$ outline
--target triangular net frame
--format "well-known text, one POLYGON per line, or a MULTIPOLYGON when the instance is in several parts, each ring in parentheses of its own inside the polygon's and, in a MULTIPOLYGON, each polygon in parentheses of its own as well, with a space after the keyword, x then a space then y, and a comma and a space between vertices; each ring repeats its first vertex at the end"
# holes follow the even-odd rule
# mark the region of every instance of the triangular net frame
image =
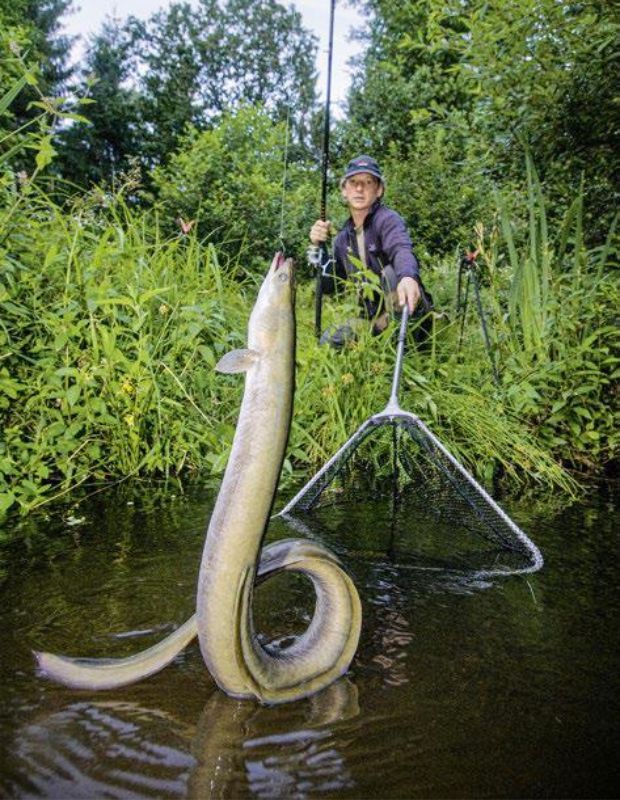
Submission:
POLYGON ((317 506, 323 494, 344 471, 349 461, 366 440, 388 426, 394 430, 394 465, 400 465, 413 483, 415 491, 407 493, 415 502, 415 522, 418 530, 432 531, 443 538, 443 546, 461 550, 465 541, 470 549, 481 543, 492 546, 474 571, 475 577, 485 577, 531 573, 542 568, 543 558, 538 548, 447 449, 417 415, 400 409, 397 398, 401 374, 408 315, 406 311, 402 315, 391 395, 385 410, 367 419, 347 441, 306 484, 278 514, 285 518, 307 512, 317 506))

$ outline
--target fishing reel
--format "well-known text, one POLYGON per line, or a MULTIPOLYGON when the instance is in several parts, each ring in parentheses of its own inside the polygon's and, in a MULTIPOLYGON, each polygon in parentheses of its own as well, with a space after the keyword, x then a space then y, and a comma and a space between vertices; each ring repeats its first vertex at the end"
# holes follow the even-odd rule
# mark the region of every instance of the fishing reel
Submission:
POLYGON ((322 256, 321 252, 321 248, 317 245, 310 245, 307 250, 307 263, 311 266, 315 268, 321 267, 322 256))
POLYGON ((320 245, 310 245, 307 250, 307 262, 316 271, 320 270, 323 275, 327 274, 331 265, 333 260, 320 245))

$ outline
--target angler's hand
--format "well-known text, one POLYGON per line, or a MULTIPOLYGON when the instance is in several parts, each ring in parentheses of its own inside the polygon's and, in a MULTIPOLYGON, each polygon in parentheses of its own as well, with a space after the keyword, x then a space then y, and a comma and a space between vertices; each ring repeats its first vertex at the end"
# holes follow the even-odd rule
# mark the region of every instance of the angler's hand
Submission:
POLYGON ((420 298, 420 288, 418 282, 414 279, 410 277, 404 277, 399 282, 397 286, 397 297, 400 308, 404 307, 405 303, 408 305, 410 314, 412 314, 420 298))
POLYGON ((310 231, 310 239, 313 245, 318 245, 324 242, 326 242, 331 232, 331 221, 317 220, 313 225, 310 231))

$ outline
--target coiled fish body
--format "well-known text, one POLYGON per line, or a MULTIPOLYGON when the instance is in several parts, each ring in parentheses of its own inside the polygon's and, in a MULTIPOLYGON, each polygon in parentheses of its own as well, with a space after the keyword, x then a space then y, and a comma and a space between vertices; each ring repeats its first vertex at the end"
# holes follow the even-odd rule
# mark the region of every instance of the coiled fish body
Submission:
POLYGON ((322 689, 347 670, 357 647, 361 625, 361 606, 356 588, 333 554, 318 544, 303 540, 282 540, 260 550, 270 514, 288 438, 293 398, 295 339, 293 263, 277 254, 262 285, 248 325, 248 348, 225 355, 217 367, 222 372, 246 372, 246 385, 231 452, 207 532, 199 575, 196 615, 161 643, 132 657, 99 663, 41 653, 35 654, 43 671, 52 679, 77 688, 107 689, 133 682, 164 668, 197 632, 202 655, 217 685, 232 697, 255 698, 264 703, 280 703, 304 697, 322 689), (254 633, 251 612, 253 588, 257 579, 264 580, 281 570, 300 571, 311 579, 316 593, 314 616, 308 628, 289 648, 279 651, 262 646, 254 633))

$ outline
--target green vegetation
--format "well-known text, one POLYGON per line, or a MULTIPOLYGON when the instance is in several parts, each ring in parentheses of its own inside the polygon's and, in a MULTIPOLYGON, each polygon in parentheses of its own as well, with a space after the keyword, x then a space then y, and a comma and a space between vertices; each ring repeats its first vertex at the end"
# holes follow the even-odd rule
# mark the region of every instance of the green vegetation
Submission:
MULTIPOLYGON (((337 355, 314 340, 312 282, 303 264, 306 235, 319 198, 315 135, 319 120, 309 59, 316 47, 296 16, 271 0, 246 19, 248 36, 256 51, 265 25, 278 26, 281 61, 240 62, 223 95, 191 95, 181 89, 225 69, 223 50, 203 46, 206 37, 226 35, 238 45, 245 3, 204 1, 199 14, 212 16, 212 29, 200 31, 184 6, 175 5, 146 23, 110 21, 92 43, 86 60, 99 82, 83 74, 69 91, 70 72, 60 55, 56 24, 67 3, 49 3, 45 25, 35 17, 4 18, 0 80, 0 511, 29 511, 75 488, 134 476, 218 478, 227 461, 243 380, 213 372, 220 355, 244 342, 248 312, 267 261, 282 239, 299 262, 296 410, 283 479, 297 481, 319 467, 368 415, 381 409, 388 397, 394 354, 394 326, 375 339, 367 332, 337 355), (131 79, 141 58, 168 89, 157 96, 157 83, 131 79), (288 114, 296 80, 304 90, 288 114)), ((401 404, 420 415, 457 457, 485 483, 511 490, 576 492, 579 484, 615 468, 618 454, 618 219, 615 215, 618 167, 618 105, 612 101, 620 24, 616 4, 577 6, 530 0, 510 4, 375 0, 364 4, 372 14, 366 59, 359 65, 347 119, 334 132, 340 162, 361 149, 381 154, 388 178, 388 201, 408 219, 436 306, 431 338, 405 360, 401 404), (478 248, 477 270, 500 381, 495 383, 472 301, 462 330, 455 304, 458 259, 465 246, 478 248), (521 40, 507 34, 525 5, 538 21, 521 40), (569 113, 591 87, 599 106, 569 113)), ((354 285, 335 301, 326 301, 325 324, 357 316, 354 285)), ((385 443, 368 455, 379 472, 388 461, 385 443)), ((339 217, 335 186, 330 215, 339 217)))

